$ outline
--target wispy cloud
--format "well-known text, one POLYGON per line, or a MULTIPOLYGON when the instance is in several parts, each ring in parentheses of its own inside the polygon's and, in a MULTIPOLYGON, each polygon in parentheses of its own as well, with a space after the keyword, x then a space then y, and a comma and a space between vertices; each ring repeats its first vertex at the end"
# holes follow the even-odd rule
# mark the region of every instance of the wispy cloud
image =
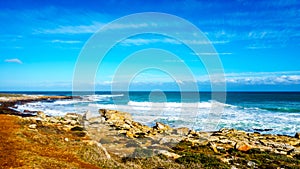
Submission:
POLYGON ((50 41, 53 43, 62 43, 71 44, 82 43, 82 41, 72 40, 59 40, 58 39, 50 41))
POLYGON ((167 38, 159 38, 161 39, 157 38, 153 39, 149 38, 145 39, 147 38, 137 38, 135 39, 127 39, 121 42, 121 45, 127 46, 136 45, 145 45, 153 43, 163 43, 176 44, 180 44, 180 42, 173 39, 167 38))
POLYGON ((193 55, 206 56, 210 56, 223 55, 231 55, 234 53, 228 52, 219 52, 221 53, 215 52, 217 53, 198 53, 193 55))
POLYGON ((35 33, 42 34, 90 34, 94 33, 98 30, 104 25, 103 23, 95 22, 93 24, 87 25, 68 26, 62 26, 62 25, 57 28, 51 29, 46 29, 36 30, 35 33))
POLYGON ((164 60, 164 62, 173 63, 184 63, 185 61, 181 59, 176 59, 178 60, 173 59, 175 60, 164 60))
POLYGON ((300 71, 288 71, 286 72, 252 72, 240 73, 236 73, 226 74, 225 76, 228 83, 238 84, 251 85, 283 85, 296 84, 300 84, 300 71))
POLYGON ((4 60, 4 62, 11 63, 15 63, 22 64, 23 62, 19 59, 15 58, 13 59, 8 59, 4 60))
MULTIPOLYGON (((300 71, 288 71, 286 72, 248 72, 234 73, 230 73, 224 74, 225 80, 228 85, 237 85, 241 86, 248 85, 296 85, 300 84, 300 71)), ((197 77, 197 80, 199 84, 207 84, 211 82, 208 75, 205 75, 197 77)), ((217 81, 213 81, 217 83, 219 82, 217 81)))
POLYGON ((159 43, 174 44, 178 45, 179 44, 185 43, 189 45, 191 44, 198 45, 202 45, 219 44, 224 44, 230 42, 228 41, 214 41, 196 40, 187 40, 185 39, 181 42, 177 40, 169 38, 137 38, 133 39, 127 39, 121 42, 121 44, 125 46, 138 45, 145 45, 155 43, 159 43))
MULTIPOLYGON (((35 33, 40 34, 90 34, 95 33, 101 28, 107 24, 105 23, 95 21, 91 24, 81 25, 69 26, 71 25, 60 25, 59 27, 52 29, 43 29, 35 30, 35 33)), ((104 28, 106 29, 131 29, 145 27, 151 26, 151 24, 145 23, 138 23, 134 24, 111 24, 108 26, 104 28)))

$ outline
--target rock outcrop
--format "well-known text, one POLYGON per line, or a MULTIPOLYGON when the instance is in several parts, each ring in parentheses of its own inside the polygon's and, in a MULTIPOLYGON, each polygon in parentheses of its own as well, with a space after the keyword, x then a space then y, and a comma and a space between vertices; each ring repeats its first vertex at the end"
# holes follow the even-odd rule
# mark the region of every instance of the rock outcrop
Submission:
POLYGON ((99 112, 103 118, 102 122, 114 128, 120 134, 122 134, 131 139, 150 138, 151 142, 147 145, 142 143, 136 144, 140 147, 154 147, 158 148, 160 144, 160 150, 174 147, 180 142, 190 143, 194 147, 200 146, 201 147, 206 146, 216 153, 225 153, 234 150, 245 152, 252 150, 264 152, 271 152, 276 154, 285 155, 292 158, 296 156, 300 155, 300 145, 299 132, 295 137, 272 135, 265 135, 257 133, 247 133, 244 131, 233 129, 226 129, 226 128, 213 132, 199 132, 185 128, 180 128, 174 129, 167 125, 159 122, 156 122, 155 126, 149 127, 140 123, 133 121, 131 115, 128 113, 112 110, 100 109, 99 112))

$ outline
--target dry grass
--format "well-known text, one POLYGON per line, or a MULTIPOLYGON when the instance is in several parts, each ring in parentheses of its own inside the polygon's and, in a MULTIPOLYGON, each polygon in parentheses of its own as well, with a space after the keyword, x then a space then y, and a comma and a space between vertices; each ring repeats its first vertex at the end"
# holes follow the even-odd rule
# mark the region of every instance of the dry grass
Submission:
POLYGON ((44 126, 38 123, 37 130, 32 130, 28 129, 28 122, 16 116, 8 115, 0 115, 0 168, 47 168, 51 169, 56 168, 85 168, 89 169, 110 168, 134 168, 138 169, 145 168, 185 168, 181 165, 176 163, 172 160, 164 159, 157 156, 148 158, 142 158, 138 159, 134 158, 122 158, 112 155, 112 159, 107 160, 103 151, 95 145, 90 145, 82 141, 89 138, 83 137, 79 137, 73 132, 67 132, 59 129, 54 126, 44 126), (64 141, 67 137, 69 141, 64 141))
POLYGON ((89 146, 79 140, 83 138, 76 137, 70 133, 60 131, 53 127, 38 127, 38 130, 30 130, 26 128, 26 123, 19 118, 15 116, 4 115, 0 115, 0 160, 1 168, 71 168, 80 168, 99 169, 99 167, 81 159, 77 153, 85 146, 89 146), (63 141, 66 137, 71 141, 63 141))

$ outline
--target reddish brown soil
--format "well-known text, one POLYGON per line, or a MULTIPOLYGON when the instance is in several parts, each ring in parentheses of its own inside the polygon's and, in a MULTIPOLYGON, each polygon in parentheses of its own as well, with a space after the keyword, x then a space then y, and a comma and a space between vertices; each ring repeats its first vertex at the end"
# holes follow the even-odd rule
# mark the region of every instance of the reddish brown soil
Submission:
POLYGON ((33 168, 33 166, 40 168, 78 168, 99 169, 99 167, 95 166, 83 161, 75 154, 75 150, 80 148, 80 146, 75 144, 68 146, 69 142, 64 143, 62 140, 58 145, 54 140, 57 138, 60 140, 65 137, 70 138, 70 134, 66 133, 58 133, 53 132, 49 134, 38 131, 31 131, 27 129, 24 123, 22 125, 22 119, 18 117, 10 115, 0 115, 0 168, 33 168))

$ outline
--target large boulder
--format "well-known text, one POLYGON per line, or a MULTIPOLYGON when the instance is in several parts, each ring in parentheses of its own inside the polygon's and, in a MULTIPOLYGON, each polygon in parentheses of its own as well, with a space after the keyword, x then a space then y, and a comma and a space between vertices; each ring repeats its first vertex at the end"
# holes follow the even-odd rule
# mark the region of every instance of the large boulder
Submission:
POLYGON ((130 114, 125 112, 122 112, 114 110, 100 109, 99 112, 101 115, 102 116, 104 117, 107 122, 115 123, 116 122, 121 121, 125 121, 126 119, 132 121, 132 118, 130 114))
POLYGON ((158 131, 159 133, 166 132, 171 132, 173 129, 169 126, 165 124, 158 122, 156 122, 156 125, 152 128, 158 131))

